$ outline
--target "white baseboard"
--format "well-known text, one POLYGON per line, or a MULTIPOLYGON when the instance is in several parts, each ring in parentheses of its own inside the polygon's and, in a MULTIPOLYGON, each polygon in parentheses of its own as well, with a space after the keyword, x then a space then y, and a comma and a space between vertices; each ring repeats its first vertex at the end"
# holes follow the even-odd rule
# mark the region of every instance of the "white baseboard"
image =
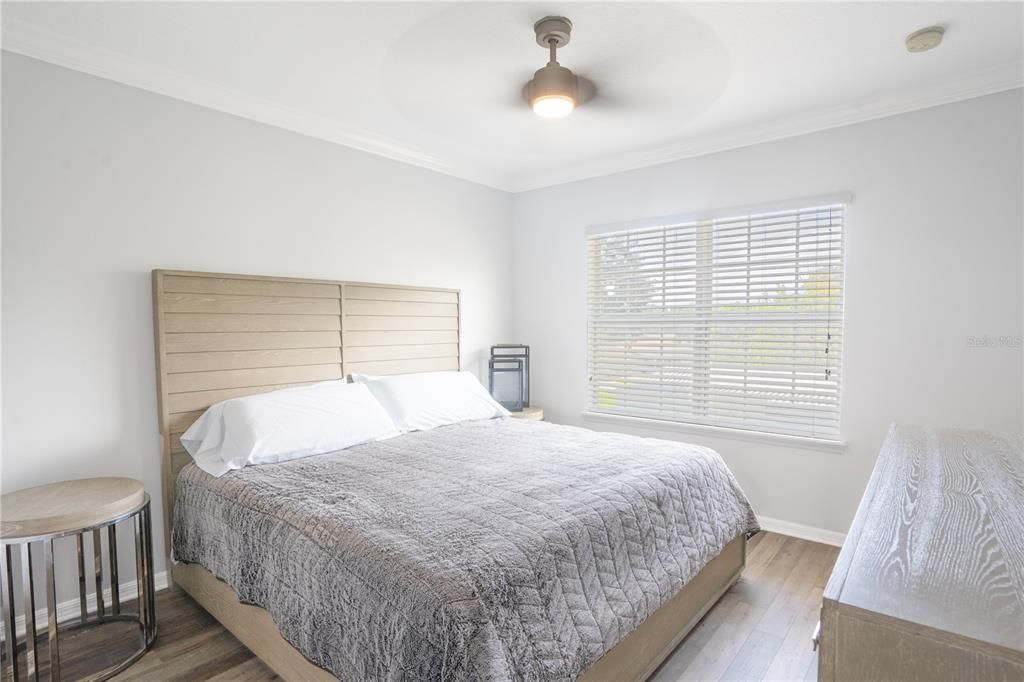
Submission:
POLYGON ((839 547, 843 544, 846 534, 839 532, 758 515, 758 520, 762 530, 839 547))
MULTIPOLYGON (((79 598, 69 600, 57 603, 57 619, 59 623, 79 619, 81 614, 79 598)), ((138 592, 136 580, 119 584, 119 601, 122 603, 137 598, 138 592)), ((45 631, 48 616, 46 607, 36 609, 36 622, 37 632, 45 631)), ((157 591, 168 588, 168 574, 165 570, 154 575, 154 584, 157 591)), ((25 616, 21 615, 16 618, 15 627, 19 637, 25 634, 25 616)), ((87 607, 90 612, 94 611, 96 607, 96 596, 94 592, 87 594, 87 607)), ((108 587, 104 592, 104 604, 108 611, 111 603, 111 591, 108 587)), ((45 599, 45 588, 41 590, 37 586, 36 593, 37 604, 41 595, 45 599)), ((0 624, 0 633, 3 633, 2 624, 0 624)))

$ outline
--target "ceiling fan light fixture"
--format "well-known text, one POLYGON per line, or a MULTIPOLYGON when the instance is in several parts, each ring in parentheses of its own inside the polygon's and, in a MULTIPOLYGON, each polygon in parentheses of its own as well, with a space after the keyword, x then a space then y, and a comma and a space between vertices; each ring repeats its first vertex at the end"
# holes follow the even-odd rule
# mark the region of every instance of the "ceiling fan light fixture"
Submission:
POLYGON ((563 118, 571 114, 575 107, 575 102, 571 97, 557 96, 540 97, 533 101, 532 108, 535 113, 544 118, 552 119, 563 118))
POLYGON ((572 25, 570 21, 563 17, 546 17, 535 24, 534 29, 538 44, 549 49, 550 58, 548 64, 536 71, 533 78, 528 85, 528 97, 530 106, 535 113, 544 118, 562 118, 570 115, 577 105, 577 78, 571 70, 562 66, 557 62, 556 55, 557 48, 562 47, 569 42, 572 25))
POLYGON ((530 105, 534 112, 544 118, 561 118, 569 115, 575 109, 577 98, 577 80, 572 71, 555 63, 551 63, 538 70, 529 84, 529 99, 530 105))

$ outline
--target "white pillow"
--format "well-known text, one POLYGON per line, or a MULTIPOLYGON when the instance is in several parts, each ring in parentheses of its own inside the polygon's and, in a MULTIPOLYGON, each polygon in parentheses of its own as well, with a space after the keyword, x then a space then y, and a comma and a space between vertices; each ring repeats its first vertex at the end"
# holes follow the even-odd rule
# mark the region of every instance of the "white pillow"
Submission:
POLYGON ((363 384, 349 384, 343 380, 287 389, 229 400, 211 406, 181 437, 181 442, 198 467, 216 477, 251 464, 275 463, 338 450, 362 443, 397 436, 399 432, 386 412, 363 384))
MULTIPOLYGON (((441 426, 469 420, 489 419, 509 415, 508 411, 494 400, 475 377, 470 372, 431 372, 362 379, 390 416, 396 427, 403 432, 427 430, 441 426)), ((354 380, 361 380, 355 375, 354 380)))

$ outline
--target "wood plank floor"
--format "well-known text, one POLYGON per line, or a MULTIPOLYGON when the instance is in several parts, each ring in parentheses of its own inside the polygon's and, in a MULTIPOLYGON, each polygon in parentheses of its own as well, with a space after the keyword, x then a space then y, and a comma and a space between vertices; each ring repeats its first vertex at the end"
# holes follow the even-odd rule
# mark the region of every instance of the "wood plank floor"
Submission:
POLYGON ((771 533, 760 533, 748 543, 747 565, 739 582, 725 594, 663 664, 652 678, 652 682, 673 682, 683 680, 815 680, 817 676, 817 654, 812 650, 811 638, 819 617, 821 595, 838 553, 838 548, 771 533))
MULTIPOLYGON (((816 680, 817 659, 811 648, 811 638, 818 616, 822 591, 839 549, 777 534, 760 533, 748 545, 747 567, 740 581, 720 600, 654 675, 653 682, 672 682, 683 680, 816 680)), ((162 592, 158 597, 159 637, 155 648, 116 680, 244 680, 248 682, 279 679, 183 592, 162 592)), ((76 672, 65 667, 65 674, 74 678, 76 672)))

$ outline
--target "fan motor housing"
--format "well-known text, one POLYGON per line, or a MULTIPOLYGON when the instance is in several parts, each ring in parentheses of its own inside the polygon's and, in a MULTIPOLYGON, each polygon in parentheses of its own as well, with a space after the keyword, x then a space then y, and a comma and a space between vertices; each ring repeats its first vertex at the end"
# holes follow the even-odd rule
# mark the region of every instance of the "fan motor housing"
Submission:
POLYGON ((531 103, 540 98, 548 96, 564 96, 568 95, 575 99, 577 94, 577 79, 571 70, 557 64, 549 64, 535 72, 534 77, 529 84, 529 99, 531 103))

